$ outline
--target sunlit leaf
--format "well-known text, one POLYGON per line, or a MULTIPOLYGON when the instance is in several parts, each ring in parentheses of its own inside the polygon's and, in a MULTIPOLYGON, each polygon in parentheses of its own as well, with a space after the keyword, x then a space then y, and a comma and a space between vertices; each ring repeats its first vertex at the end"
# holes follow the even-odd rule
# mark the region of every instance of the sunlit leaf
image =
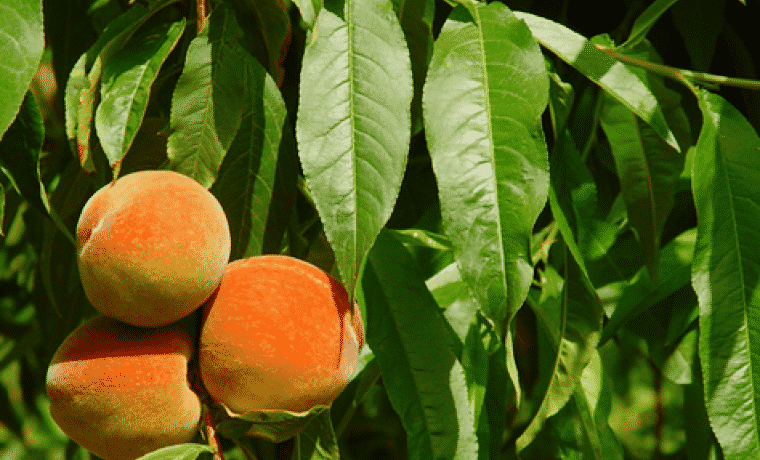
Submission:
POLYGON ((162 65, 181 37, 187 21, 183 18, 167 26, 162 24, 133 38, 128 46, 112 56, 104 65, 102 77, 100 102, 95 113, 95 125, 101 145, 112 167, 120 162, 132 143, 145 115, 152 85, 162 65))
POLYGON ((35 73, 42 56, 44 45, 42 0, 5 0, 0 5, 3 20, 0 24, 0 60, 3 64, 0 73, 0 99, 2 103, 0 107, 0 133, 4 133, 13 121, 23 101, 31 80, 35 73))
POLYGON ((696 247, 692 269, 692 282, 700 304, 700 340, 699 351, 703 372, 705 399, 711 424, 727 460, 760 457, 760 413, 757 402, 760 397, 760 293, 757 288, 760 281, 760 226, 758 222, 760 207, 760 189, 757 185, 757 178, 760 173, 760 138, 741 113, 717 94, 701 92, 699 96, 703 122, 692 171, 692 182, 698 221, 696 247))
POLYGON ((500 325, 511 318, 524 300, 533 274, 530 257, 530 238, 533 223, 544 205, 548 186, 548 165, 546 148, 540 126, 540 118, 548 101, 548 81, 542 56, 528 29, 502 3, 473 6, 472 13, 461 5, 452 12, 436 42, 423 99, 427 139, 438 184, 445 231, 454 244, 463 277, 470 286, 487 316, 500 325))
POLYGON ((518 11, 517 16, 525 21, 538 42, 600 86, 609 94, 652 127, 659 137, 675 148, 679 148, 676 138, 668 124, 656 97, 643 81, 624 64, 614 59, 594 46, 591 41, 562 25, 548 19, 518 11))
POLYGON ((296 130, 300 157, 305 177, 336 258, 342 280, 349 292, 353 292, 359 265, 392 212, 405 170, 410 137, 410 106, 413 88, 410 60, 403 33, 389 1, 382 2, 366 0, 352 1, 330 0, 320 11, 310 44, 304 52, 296 130))
POLYGON ((170 122, 172 131, 168 138, 167 153, 170 160, 169 168, 193 178, 205 187, 209 187, 216 179, 220 165, 235 136, 242 120, 245 100, 240 96, 246 92, 245 64, 247 58, 235 40, 243 35, 234 15, 226 6, 218 6, 211 14, 202 33, 192 41, 188 49, 184 68, 173 94, 170 122))

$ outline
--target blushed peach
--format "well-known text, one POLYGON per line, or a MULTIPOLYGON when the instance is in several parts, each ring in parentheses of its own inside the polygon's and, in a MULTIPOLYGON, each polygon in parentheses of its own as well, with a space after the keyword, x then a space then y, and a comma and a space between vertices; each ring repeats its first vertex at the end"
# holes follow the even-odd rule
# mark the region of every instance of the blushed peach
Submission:
POLYGON ((69 437, 98 456, 110 460, 131 460, 162 447, 192 441, 198 430, 201 413, 201 404, 198 397, 191 389, 187 379, 188 363, 194 350, 191 335, 177 325, 155 328, 138 328, 104 316, 99 316, 85 322, 65 339, 56 352, 48 369, 46 382, 52 418, 69 437))
POLYGON ((359 312, 356 308, 352 322, 350 300, 344 287, 331 276, 309 263, 287 256, 267 255, 232 262, 225 271, 220 287, 205 307, 206 316, 202 327, 199 350, 199 363, 202 381, 211 396, 234 412, 243 413, 259 410, 281 410, 304 412, 317 405, 328 406, 351 379, 365 336, 359 312))
POLYGON ((86 295, 96 309, 103 314, 137 326, 157 327, 172 323, 190 314, 207 299, 218 285, 229 258, 231 245, 229 226, 222 207, 212 194, 191 178, 172 171, 141 171, 126 175, 96 192, 85 204, 77 226, 78 261, 80 276, 86 295))

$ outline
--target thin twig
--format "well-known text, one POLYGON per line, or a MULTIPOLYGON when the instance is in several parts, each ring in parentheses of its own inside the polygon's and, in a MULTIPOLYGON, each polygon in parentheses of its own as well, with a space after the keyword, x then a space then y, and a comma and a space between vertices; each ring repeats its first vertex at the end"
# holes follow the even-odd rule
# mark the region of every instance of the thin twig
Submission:
POLYGON ((204 417, 204 427, 209 445, 214 449, 213 460, 225 460, 222 447, 216 431, 214 418, 210 410, 206 410, 204 417))
POLYGON ((197 33, 199 36, 205 24, 206 18, 207 7, 206 2, 208 0, 196 0, 197 12, 197 33))
POLYGON ((627 64, 642 68, 653 73, 669 78, 683 82, 687 81, 708 86, 722 85, 735 87, 752 90, 760 90, 760 80, 729 77, 700 72, 692 71, 646 61, 619 53, 611 48, 598 44, 594 44, 597 48, 618 60, 627 64))

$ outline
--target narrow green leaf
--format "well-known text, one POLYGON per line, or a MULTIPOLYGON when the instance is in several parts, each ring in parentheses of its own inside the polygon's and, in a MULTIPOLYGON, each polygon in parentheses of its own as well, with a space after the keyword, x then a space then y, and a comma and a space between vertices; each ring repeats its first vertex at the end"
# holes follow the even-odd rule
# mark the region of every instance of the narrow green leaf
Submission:
POLYGON ((542 431, 539 438, 526 449, 521 458, 558 458, 570 460, 623 460, 623 449, 607 422, 611 405, 611 392, 603 371, 598 353, 594 351, 592 360, 584 371, 580 384, 576 387, 570 400, 562 409, 547 422, 547 429, 542 431))
POLYGON ((153 83, 162 65, 183 34, 186 22, 183 18, 167 26, 163 23, 132 38, 128 45, 110 58, 104 65, 101 88, 101 101, 95 113, 95 127, 102 147, 112 167, 119 163, 131 145, 144 117, 153 83))
POLYGON ((682 287, 690 283, 691 271, 691 263, 694 252, 696 233, 693 229, 683 233, 669 243, 662 249, 658 270, 662 275, 657 283, 653 282, 647 270, 643 269, 638 271, 623 290, 611 316, 604 329, 600 343, 604 343, 615 334, 620 325, 661 301, 682 287))
POLYGON ((655 0, 645 9, 643 13, 638 16, 633 25, 631 31, 627 40, 621 45, 621 49, 629 49, 635 46, 643 40, 651 29, 663 14, 674 4, 679 0, 655 0))
POLYGON ((211 14, 202 33, 192 41, 187 51, 184 69, 173 94, 170 118, 171 132, 168 138, 167 153, 170 160, 169 168, 193 178, 205 187, 209 187, 216 179, 220 165, 242 122, 245 101, 241 96, 246 93, 245 68, 246 57, 235 39, 242 37, 242 32, 235 19, 233 12, 221 4, 211 14))
POLYGON ((725 22, 725 0, 680 0, 671 10, 674 25, 682 37, 694 69, 700 71, 709 71, 714 57, 718 39, 722 33, 725 22))
POLYGON ((674 148, 679 148, 676 138, 668 124, 656 97, 643 81, 623 63, 617 61, 599 49, 587 39, 562 25, 547 19, 524 12, 517 12, 517 16, 525 21, 538 42, 601 87, 614 98, 651 126, 661 138, 674 148))
POLYGON ((59 216, 55 209, 50 206, 49 199, 40 175, 39 166, 39 160, 44 139, 44 126, 41 114, 34 95, 29 91, 23 101, 16 118, 4 134, 0 143, 0 167, 19 194, 37 210, 51 219, 56 226, 70 242, 74 243, 74 237, 59 216))
POLYGON ((386 232, 381 232, 367 258, 357 289, 357 301, 367 307, 367 343, 373 351, 380 367, 387 394, 407 433, 409 458, 413 460, 430 459, 478 459, 478 447, 475 433, 473 416, 468 400, 468 391, 463 370, 452 350, 453 345, 438 306, 419 275, 419 269, 403 245, 386 232))
POLYGON ((293 147, 292 133, 287 125, 287 111, 281 94, 272 78, 258 61, 241 49, 239 53, 244 71, 241 77, 246 83, 246 92, 241 96, 244 103, 244 114, 240 128, 221 165, 218 178, 210 190, 219 199, 228 217, 232 239, 231 260, 263 254, 265 236, 271 216, 270 211, 275 186, 280 149, 286 146, 293 147))
POLYGON ((284 70, 283 66, 286 52, 290 39, 290 20, 285 3, 281 0, 241 0, 237 3, 244 7, 236 11, 238 22, 246 33, 244 41, 246 49, 259 59, 262 65, 267 69, 279 87, 284 77, 284 70))
POLYGON ((141 5, 130 8, 109 23, 92 46, 81 56, 72 69, 65 90, 66 130, 72 150, 76 152, 83 168, 91 174, 97 171, 94 159, 93 144, 91 140, 96 106, 97 106, 103 68, 114 54, 118 52, 139 28, 144 25, 158 10, 178 0, 161 0, 154 3, 149 9, 141 5))
POLYGON ((410 53, 414 87, 414 95, 411 105, 412 135, 416 134, 423 128, 422 109, 422 91, 426 76, 429 63, 433 53, 433 37, 432 33, 435 5, 435 0, 391 0, 401 26, 404 32, 410 53))
MULTIPOLYGON (((605 95, 600 121, 610 143, 631 225, 635 228, 644 251, 644 258, 653 280, 657 281, 657 267, 659 258, 660 238, 662 229, 674 203, 675 189, 674 185, 684 167, 685 156, 662 140, 656 135, 651 127, 638 118, 622 104, 612 97, 605 95)), ((680 104, 680 97, 673 91, 666 88, 661 77, 644 74, 640 75, 661 101, 668 101, 671 114, 674 106, 680 104)), ((650 60, 656 60, 660 57, 650 54, 645 42, 634 50, 630 50, 627 54, 650 60)), ((676 134, 679 141, 688 136, 688 131, 684 134, 676 134)), ((676 126, 682 126, 683 121, 675 121, 676 126)), ((685 115, 681 113, 677 120, 685 119, 685 115)))
POLYGON ((0 107, 0 133, 4 133, 14 120, 25 97, 29 84, 37 70, 44 47, 42 0, 5 0, 0 6, 0 10, 3 20, 0 26, 0 60, 3 64, 3 69, 0 73, 0 99, 2 103, 0 107))
POLYGON ((705 400, 711 424, 727 460, 760 457, 760 412, 757 402, 760 397, 760 296, 757 287, 760 282, 760 256, 758 216, 760 209, 760 190, 757 186, 757 178, 760 173, 760 138, 746 119, 732 105, 716 94, 700 92, 699 100, 704 119, 692 170, 692 180, 698 224, 694 260, 692 266, 692 281, 700 306, 700 338, 699 353, 703 372, 705 400))
POLYGON ((454 9, 437 40, 426 83, 423 104, 427 140, 439 189, 444 228, 453 243, 462 274, 487 316, 497 323, 502 331, 525 299, 533 274, 530 256, 530 238, 533 224, 545 204, 549 182, 547 154, 539 119, 548 102, 548 81, 542 55, 525 24, 517 19, 503 3, 473 5, 472 14, 463 5, 454 9))
POLYGON ((405 170, 410 138, 410 105, 413 90, 411 66, 402 30, 388 0, 382 2, 367 0, 347 1, 329 0, 319 14, 310 44, 304 54, 301 75, 300 96, 296 132, 304 174, 335 256, 342 280, 349 292, 353 293, 359 265, 392 212, 405 170))
POLYGON ((557 288, 561 286, 561 295, 559 303, 554 295, 546 296, 550 301, 533 308, 541 325, 545 328, 547 335, 553 341, 549 345, 557 354, 551 379, 538 411, 516 443, 518 451, 525 449, 534 440, 548 418, 557 413, 568 401, 574 393, 584 371, 596 353, 596 348, 601 334, 602 318, 602 305, 595 291, 577 263, 566 253, 564 281, 549 265, 544 273, 545 279, 541 281, 547 285, 550 293, 555 293, 557 288))

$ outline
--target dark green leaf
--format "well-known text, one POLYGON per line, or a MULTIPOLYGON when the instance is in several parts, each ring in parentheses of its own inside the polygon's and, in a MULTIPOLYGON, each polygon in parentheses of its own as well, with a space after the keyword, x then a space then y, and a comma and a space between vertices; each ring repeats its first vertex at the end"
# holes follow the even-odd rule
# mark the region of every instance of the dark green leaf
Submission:
POLYGON ((402 30, 389 2, 330 0, 319 13, 318 24, 304 54, 301 74, 300 97, 296 130, 300 158, 306 179, 329 241, 334 251, 341 277, 349 293, 353 293, 359 266, 379 232, 391 215, 405 171, 410 138, 410 106, 413 89, 410 59, 402 30))
POLYGON ((408 437, 409 458, 415 460, 434 458, 441 459, 476 459, 478 450, 472 411, 468 402, 468 392, 463 370, 452 350, 453 345, 438 306, 419 275, 419 269, 404 247, 388 233, 382 231, 368 256, 357 290, 357 301, 367 307, 367 343, 373 351, 380 366, 384 385, 394 409, 400 416, 408 437))
POLYGON ((169 25, 160 24, 132 38, 128 45, 110 57, 103 67, 100 102, 95 113, 95 127, 102 147, 112 167, 120 163, 124 155, 128 150, 141 124, 146 111, 152 85, 162 65, 183 34, 186 22, 184 18, 169 25))
POLYGON ((690 283, 691 271, 691 263, 694 252, 694 245, 696 237, 696 231, 690 230, 680 235, 669 243, 662 249, 658 269, 662 275, 658 282, 653 282, 647 270, 641 269, 628 282, 604 329, 600 343, 604 343, 614 335, 620 325, 656 304, 675 292, 680 288, 690 283))
POLYGON ((244 40, 246 49, 259 59, 261 63, 268 71, 278 86, 282 84, 284 73, 283 65, 290 39, 290 22, 285 3, 281 0, 238 0, 243 9, 237 11, 238 24, 242 26, 247 35, 244 40))
POLYGON ((74 244, 73 235, 61 220, 55 209, 51 208, 46 191, 39 172, 39 160, 44 138, 44 125, 37 103, 32 93, 28 92, 15 120, 4 134, 0 143, 0 167, 11 182, 20 195, 41 213, 48 216, 68 239, 74 244))
POLYGON ((411 134, 415 135, 423 128, 422 109, 422 90, 425 80, 429 63, 433 52, 433 37, 432 33, 435 5, 435 0, 391 0, 401 26, 404 32, 410 53, 414 86, 414 95, 411 105, 411 117, 412 125, 411 134))
POLYGON ((596 356, 596 348, 601 334, 602 318, 602 305, 595 291, 577 263, 566 252, 564 281, 551 267, 547 267, 542 282, 547 285, 549 295, 545 296, 542 291, 542 299, 549 299, 534 309, 540 324, 545 328, 546 336, 551 340, 550 347, 557 352, 552 375, 542 402, 536 414, 517 442, 517 449, 522 450, 531 443, 542 428, 546 420, 558 412, 568 401, 574 393, 584 371, 592 358, 596 356), (556 296, 557 288, 561 286, 562 292, 558 303, 556 296))
POLYGON ((700 304, 700 340, 699 351, 704 377, 705 398, 711 425, 727 459, 760 457, 760 412, 756 404, 760 396, 760 299, 756 289, 760 281, 760 234, 758 220, 760 205, 760 189, 757 185, 757 178, 760 173, 760 139, 754 129, 732 105, 716 94, 701 92, 698 96, 704 119, 692 170, 692 182, 698 221, 696 247, 692 269, 692 282, 700 304))
MULTIPOLYGON (((276 218, 272 213, 287 213, 291 209, 276 209, 285 205, 281 200, 273 207, 273 200, 281 150, 285 149, 283 156, 295 156, 293 136, 288 123, 285 104, 275 82, 258 61, 233 44, 227 44, 232 52, 237 53, 241 61, 237 63, 243 70, 238 78, 245 82, 245 92, 242 96, 244 115, 239 129, 219 169, 218 177, 211 190, 220 201, 228 217, 232 239, 231 261, 261 254, 265 251, 265 236, 272 220, 276 218)), ((296 168, 292 165, 281 173, 291 175, 291 190, 295 187, 296 168)), ((280 230, 278 244, 283 236, 280 230)))
POLYGON ((294 443, 293 452, 290 460, 335 460, 339 459, 338 441, 334 431, 329 411, 324 411, 310 421, 303 431, 296 436, 294 443))
POLYGON ((3 19, 0 25, 0 60, 3 64, 3 69, 0 73, 0 99, 2 103, 0 107, 0 133, 4 133, 13 121, 23 101, 31 80, 37 70, 44 49, 43 23, 42 0, 6 0, 0 7, 3 19))
POLYGON ((657 21, 677 0, 654 0, 644 11, 641 15, 639 15, 634 23, 628 38, 621 46, 622 49, 628 49, 634 47, 643 40, 657 21))
POLYGON ((682 37, 694 69, 701 71, 709 71, 714 57, 718 39, 722 32, 725 22, 725 0, 681 0, 675 4, 671 10, 674 23, 682 37))
MULTIPOLYGON (((660 240, 662 229, 674 203, 675 183, 684 167, 684 155, 657 136, 653 129, 617 100, 607 95, 604 100, 601 115, 601 124, 610 143, 631 225, 635 228, 644 251, 644 258, 653 280, 657 280, 660 240)), ((673 91, 666 88, 662 78, 638 70, 637 74, 657 96, 663 110, 667 107, 672 111, 680 102, 680 97, 673 91)), ((643 42, 639 47, 626 53, 641 58, 655 61, 659 58, 643 42)), ((679 106, 682 116, 671 122, 672 126, 683 127, 685 116, 679 106)), ((688 130, 684 135, 676 131, 677 139, 682 142, 684 137, 688 138, 688 130)))
POLYGON ((170 160, 169 168, 193 178, 206 188, 216 180, 220 165, 242 122, 245 100, 241 95, 246 93, 248 83, 245 79, 247 57, 236 41, 244 34, 237 23, 233 12, 225 6, 219 5, 208 18, 203 32, 192 41, 188 49, 184 68, 173 94, 170 122, 172 127, 167 146, 167 154, 170 160))

